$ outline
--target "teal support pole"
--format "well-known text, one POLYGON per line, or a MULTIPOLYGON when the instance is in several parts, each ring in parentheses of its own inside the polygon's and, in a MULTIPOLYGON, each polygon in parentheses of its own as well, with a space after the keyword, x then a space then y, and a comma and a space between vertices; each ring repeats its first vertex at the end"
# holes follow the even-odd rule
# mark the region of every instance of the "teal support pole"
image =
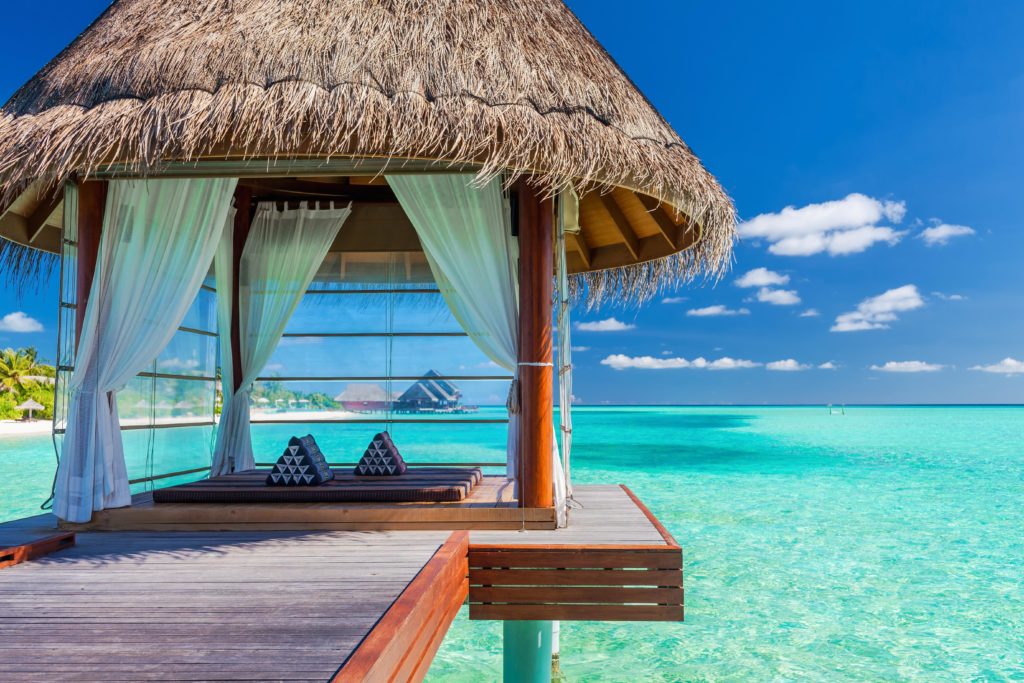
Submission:
POLYGON ((550 683, 552 667, 552 621, 503 621, 503 683, 550 683))

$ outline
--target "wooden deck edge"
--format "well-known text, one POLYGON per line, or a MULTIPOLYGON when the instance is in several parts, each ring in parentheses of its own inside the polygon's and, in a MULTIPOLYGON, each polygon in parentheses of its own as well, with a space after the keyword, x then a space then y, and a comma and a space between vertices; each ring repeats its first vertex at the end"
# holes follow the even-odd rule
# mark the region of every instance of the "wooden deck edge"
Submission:
POLYGON ((647 518, 650 523, 654 526, 665 541, 666 545, 678 549, 682 549, 671 534, 642 501, 624 484, 620 484, 621 488, 638 508, 647 518))
POLYGON ((468 593, 468 561, 469 536, 467 531, 455 531, 424 566, 331 679, 332 683, 350 683, 400 680, 421 681, 425 676, 433 657, 468 593))
POLYGON ((69 531, 171 531, 200 530, 208 531, 285 530, 354 530, 358 531, 411 530, 514 530, 522 528, 548 530, 556 528, 556 517, 554 508, 525 509, 506 507, 463 507, 440 505, 433 507, 368 507, 286 504, 242 505, 161 504, 119 508, 96 512, 90 522, 82 523, 59 522, 58 528, 69 531))
POLYGON ((75 545, 76 540, 74 532, 64 532, 55 534, 23 544, 0 549, 0 569, 20 564, 63 549, 75 545))

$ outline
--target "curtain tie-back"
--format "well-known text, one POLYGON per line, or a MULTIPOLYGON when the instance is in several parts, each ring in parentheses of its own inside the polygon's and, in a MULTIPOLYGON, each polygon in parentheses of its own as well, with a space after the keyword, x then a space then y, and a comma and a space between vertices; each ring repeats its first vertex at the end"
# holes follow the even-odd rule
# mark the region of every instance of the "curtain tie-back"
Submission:
POLYGON ((553 363, 549 362, 519 362, 518 365, 520 367, 553 367, 553 363))
POLYGON ((518 376, 511 381, 509 392, 507 399, 506 406, 510 415, 518 415, 521 409, 520 386, 518 376))

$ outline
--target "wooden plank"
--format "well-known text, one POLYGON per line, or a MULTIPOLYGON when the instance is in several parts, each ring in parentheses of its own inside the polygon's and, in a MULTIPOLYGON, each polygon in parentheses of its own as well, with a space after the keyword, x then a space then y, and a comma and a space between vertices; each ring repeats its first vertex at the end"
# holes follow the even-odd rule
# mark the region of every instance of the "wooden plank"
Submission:
POLYGON ((612 220, 612 224, 621 238, 623 243, 631 255, 634 262, 640 259, 640 240, 630 225, 628 220, 617 203, 613 195, 609 192, 605 192, 598 195, 602 204, 612 220))
POLYGON ((50 190, 45 196, 41 197, 40 203, 28 218, 26 226, 27 230, 29 243, 33 244, 46 226, 49 218, 63 201, 64 195, 64 190, 63 185, 58 185, 57 187, 50 190))
POLYGON ((463 568, 460 580, 457 576, 450 584, 447 596, 443 596, 432 607, 431 614, 419 631, 415 642, 407 648, 401 666, 395 670, 389 680, 394 681, 421 681, 429 667, 459 609, 468 597, 468 585, 463 568), (423 676, 417 675, 422 670, 423 676))
POLYGON ((665 213, 664 205, 656 199, 637 192, 636 196, 647 210, 650 217, 657 227, 662 237, 673 249, 681 242, 682 233, 689 229, 688 225, 679 226, 665 213))
POLYGON ((634 568, 661 569, 681 569, 682 563, 681 553, 677 551, 651 550, 593 550, 583 547, 559 550, 528 549, 515 549, 511 551, 477 550, 471 546, 469 556, 470 567, 569 568, 606 568, 611 569, 634 568))
MULTIPOLYGON (((468 549, 469 538, 467 532, 454 532, 427 563, 388 610, 370 633, 330 680, 335 683, 350 683, 393 680, 395 671, 409 654, 409 647, 419 633, 424 617, 428 617, 437 604, 447 604, 454 587, 465 586, 467 570, 465 560, 468 549)), ((435 628, 446 631, 450 623, 439 618, 435 628)), ((424 650, 434 638, 432 632, 424 643, 424 650)))
POLYGON ((555 603, 632 604, 650 603, 655 604, 683 604, 683 588, 643 588, 600 586, 581 587, 577 586, 470 586, 469 599, 471 603, 500 603, 523 604, 555 603))
POLYGON ((680 547, 672 535, 647 507, 626 485, 622 484, 620 486, 637 508, 643 513, 650 523, 654 526, 665 541, 667 545, 673 548, 679 549, 680 547))
POLYGON ((565 233, 567 246, 574 250, 581 260, 586 270, 590 270, 592 261, 591 254, 591 250, 584 240, 581 234, 573 233, 565 233))
POLYGON ((450 625, 455 619, 462 605, 468 597, 468 585, 462 584, 457 594, 453 595, 443 619, 447 626, 443 629, 437 629, 433 638, 427 645, 422 654, 418 664, 410 676, 410 680, 417 681, 424 680, 450 625))
MULTIPOLYGON (((405 535, 385 533, 373 534, 246 533, 170 534, 123 533, 82 535, 77 546, 59 555, 8 569, 0 583, 0 659, 4 674, 15 680, 113 680, 128 679, 223 680, 328 680, 385 614, 450 534, 405 535)), ((465 544, 449 582, 466 582, 465 544)), ((426 652, 436 633, 424 633, 419 651, 426 652)), ((441 624, 445 611, 437 610, 431 624, 441 624)))
POLYGON ((500 605, 471 603, 469 608, 470 620, 548 620, 573 621, 683 621, 683 605, 657 606, 647 605, 500 605))
POLYGON ((9 567, 29 561, 74 545, 76 538, 75 534, 70 532, 55 534, 26 543, 5 548, 0 548, 0 570, 9 567))
POLYGON ((471 585, 537 586, 646 586, 674 587, 682 585, 682 570, 582 569, 578 570, 568 569, 470 569, 470 581, 471 585))

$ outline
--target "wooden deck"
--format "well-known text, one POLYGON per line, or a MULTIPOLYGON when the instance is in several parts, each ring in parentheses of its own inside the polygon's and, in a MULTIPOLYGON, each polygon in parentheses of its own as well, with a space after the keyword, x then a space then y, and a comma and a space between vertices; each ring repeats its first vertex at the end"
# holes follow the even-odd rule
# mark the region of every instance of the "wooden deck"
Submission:
POLYGON ((166 533, 81 534, 77 547, 4 570, 0 586, 0 677, 9 680, 331 680, 449 537, 445 532, 407 534, 342 532, 314 533, 166 533))
POLYGON ((523 509, 517 507, 510 481, 504 477, 486 475, 464 500, 455 502, 401 503, 341 503, 197 504, 153 503, 151 493, 135 496, 131 507, 100 511, 89 524, 62 524, 65 530, 144 531, 199 531, 340 530, 418 530, 521 529, 555 529, 555 518, 553 509, 523 509))
MULTIPOLYGON (((334 681, 421 680, 457 611, 469 598, 471 619, 677 620, 682 618, 681 550, 646 508, 622 486, 578 486, 568 529, 441 531, 287 531, 275 530, 219 531, 77 532, 78 545, 0 572, 0 680, 305 680, 334 681)), ((0 537, 53 534, 56 520, 50 515, 0 526, 0 537)))

